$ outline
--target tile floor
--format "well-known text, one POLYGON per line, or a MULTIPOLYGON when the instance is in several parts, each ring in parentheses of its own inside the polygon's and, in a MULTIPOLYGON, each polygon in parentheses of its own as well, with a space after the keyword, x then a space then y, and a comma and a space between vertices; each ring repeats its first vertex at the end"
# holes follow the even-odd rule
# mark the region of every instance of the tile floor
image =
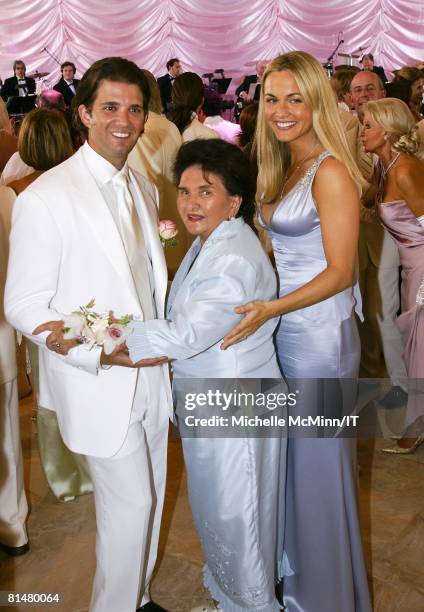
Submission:
MULTIPOLYGON (((360 497, 366 558, 373 598, 375 612, 424 612, 424 445, 413 455, 400 457, 385 455, 379 451, 388 441, 367 439, 359 441, 360 479, 360 497)), ((31 507, 29 522, 31 549, 29 554, 13 560, 0 551, 0 590, 10 590, 22 592, 42 592, 61 591, 64 603, 56 606, 39 606, 30 608, 49 611, 55 609, 67 612, 85 612, 88 608, 90 586, 94 569, 94 541, 95 529, 93 505, 91 494, 66 504, 57 502, 47 487, 38 458, 35 423, 32 419, 32 402, 30 398, 21 402, 21 424, 25 465, 25 481, 31 507)), ((180 444, 176 438, 169 441, 169 474, 158 568, 152 589, 153 598, 170 612, 186 612, 203 598, 203 588, 201 583, 202 553, 194 530, 186 493, 186 481, 180 444)), ((24 612, 28 606, 3 608, 24 612)), ((345 612, 340 609, 327 612, 345 612)))

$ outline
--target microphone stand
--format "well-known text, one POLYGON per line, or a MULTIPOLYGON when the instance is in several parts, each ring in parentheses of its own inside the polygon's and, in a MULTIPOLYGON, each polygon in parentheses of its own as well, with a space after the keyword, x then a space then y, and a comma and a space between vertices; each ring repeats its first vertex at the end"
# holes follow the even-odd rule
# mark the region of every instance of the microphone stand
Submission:
POLYGON ((332 61, 338 49, 343 42, 344 44, 344 40, 342 38, 338 43, 336 47, 329 57, 327 58, 327 62, 328 64, 332 64, 332 61))
POLYGON ((47 47, 44 47, 42 50, 42 52, 46 52, 49 56, 52 59, 59 65, 61 64, 60 60, 54 55, 49 51, 47 47))

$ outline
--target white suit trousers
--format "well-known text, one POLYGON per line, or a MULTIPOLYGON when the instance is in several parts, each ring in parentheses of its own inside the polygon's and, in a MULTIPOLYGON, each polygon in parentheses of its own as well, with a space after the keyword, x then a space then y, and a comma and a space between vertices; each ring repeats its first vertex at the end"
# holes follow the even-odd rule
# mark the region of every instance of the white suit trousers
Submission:
POLYGON ((117 454, 109 458, 86 457, 94 489, 97 529, 96 552, 96 570, 90 607, 90 612, 135 612, 136 608, 150 600, 149 585, 156 560, 166 480, 166 461, 169 417, 166 406, 162 401, 158 384, 152 385, 156 373, 152 368, 148 375, 150 385, 146 383, 145 372, 140 371, 129 430, 125 442, 117 454))
POLYGON ((28 539, 25 525, 28 509, 23 480, 23 466, 19 422, 17 379, 0 385, 0 542, 8 546, 18 547, 27 543, 28 539))

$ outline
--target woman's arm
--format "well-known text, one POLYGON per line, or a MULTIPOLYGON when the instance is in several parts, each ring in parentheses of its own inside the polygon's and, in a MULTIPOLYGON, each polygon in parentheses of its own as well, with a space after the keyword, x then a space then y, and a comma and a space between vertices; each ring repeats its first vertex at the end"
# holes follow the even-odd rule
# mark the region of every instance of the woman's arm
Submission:
POLYGON ((256 268, 244 258, 236 255, 225 254, 203 265, 202 275, 192 281, 196 283, 194 290, 188 295, 185 302, 174 307, 171 313, 171 320, 155 320, 133 323, 133 333, 126 339, 131 360, 135 363, 142 358, 149 358, 166 355, 171 359, 187 359, 206 350, 221 340, 227 332, 239 322, 241 316, 235 313, 235 307, 255 297, 256 268))
POLYGON ((322 163, 316 175, 312 191, 320 217, 322 237, 327 266, 323 271, 306 284, 281 298, 268 302, 254 302, 236 309, 237 313, 246 315, 242 322, 224 338, 223 349, 241 340, 255 332, 267 320, 320 302, 340 292, 353 284, 359 231, 359 194, 344 165, 334 158, 329 158, 322 163))

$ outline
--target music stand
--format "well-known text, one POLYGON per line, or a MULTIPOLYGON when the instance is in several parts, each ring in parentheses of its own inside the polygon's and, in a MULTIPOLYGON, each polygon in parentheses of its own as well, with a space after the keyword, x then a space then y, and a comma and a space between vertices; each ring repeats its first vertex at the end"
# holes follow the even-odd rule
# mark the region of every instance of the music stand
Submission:
POLYGON ((216 83, 217 88, 219 93, 224 95, 227 91, 232 80, 232 78, 227 78, 223 77, 225 78, 216 78, 212 79, 212 83, 216 83))
POLYGON ((10 96, 6 103, 6 107, 9 115, 23 115, 29 112, 35 108, 36 95, 29 95, 27 96, 10 96))

